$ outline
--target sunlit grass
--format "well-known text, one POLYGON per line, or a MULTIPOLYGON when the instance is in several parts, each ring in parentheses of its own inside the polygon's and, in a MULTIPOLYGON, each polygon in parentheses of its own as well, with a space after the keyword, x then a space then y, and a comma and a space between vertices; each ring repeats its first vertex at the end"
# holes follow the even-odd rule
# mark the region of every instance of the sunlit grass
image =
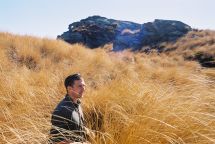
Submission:
POLYGON ((0 33, 0 133, 0 143, 21 143, 47 143, 50 126, 50 116, 57 103, 64 97, 65 91, 63 83, 66 76, 73 73, 80 72, 86 81, 87 87, 83 102, 84 111, 87 122, 87 126, 95 132, 96 136, 92 143, 117 143, 121 144, 150 143, 176 143, 180 144, 189 143, 195 143, 202 144, 215 143, 215 69, 203 69, 197 62, 191 61, 185 61, 183 57, 179 55, 179 51, 175 55, 171 53, 158 55, 154 53, 149 54, 135 53, 127 51, 115 53, 107 51, 111 49, 106 46, 105 50, 100 48, 94 50, 88 49, 81 45, 70 45, 62 41, 46 39, 40 39, 33 37, 12 35, 8 33, 0 33))

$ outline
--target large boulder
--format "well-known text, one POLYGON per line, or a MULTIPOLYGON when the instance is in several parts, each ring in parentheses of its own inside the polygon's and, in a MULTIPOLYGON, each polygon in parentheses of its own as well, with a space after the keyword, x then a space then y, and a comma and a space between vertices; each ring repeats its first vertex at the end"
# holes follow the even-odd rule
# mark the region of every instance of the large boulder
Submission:
POLYGON ((185 34, 192 29, 191 27, 179 21, 167 20, 155 20, 154 22, 150 22, 142 24, 135 23, 133 22, 108 19, 104 17, 96 16, 92 16, 77 22, 75 22, 69 25, 69 30, 58 36, 57 38, 61 39, 71 44, 76 43, 81 43, 91 48, 96 48, 104 45, 109 43, 113 43, 113 50, 116 51, 122 50, 128 48, 135 50, 141 50, 144 46, 149 45, 155 45, 167 41, 174 41, 185 34))

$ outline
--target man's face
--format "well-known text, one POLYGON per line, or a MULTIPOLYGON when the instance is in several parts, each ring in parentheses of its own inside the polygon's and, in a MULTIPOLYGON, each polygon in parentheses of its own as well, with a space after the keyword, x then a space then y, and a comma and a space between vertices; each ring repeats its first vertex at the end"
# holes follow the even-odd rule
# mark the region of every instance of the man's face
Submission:
POLYGON ((83 94, 85 90, 85 88, 86 86, 83 78, 80 79, 82 80, 76 80, 74 81, 74 85, 73 86, 69 86, 68 89, 68 93, 69 93, 76 98, 82 98, 83 94))

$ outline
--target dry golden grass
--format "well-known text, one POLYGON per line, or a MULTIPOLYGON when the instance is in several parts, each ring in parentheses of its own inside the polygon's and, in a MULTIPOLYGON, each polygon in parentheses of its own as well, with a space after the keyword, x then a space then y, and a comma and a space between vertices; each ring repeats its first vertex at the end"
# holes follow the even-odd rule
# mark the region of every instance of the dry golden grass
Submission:
POLYGON ((206 55, 208 57, 213 57, 214 60, 215 58, 215 31, 205 30, 200 30, 198 31, 192 31, 190 32, 185 36, 179 39, 176 43, 172 44, 171 43, 166 45, 165 46, 165 51, 168 51, 169 54, 173 56, 177 55, 181 55, 185 58, 195 58, 196 55, 202 54, 206 55))
MULTIPOLYGON (((50 119, 51 113, 58 102, 64 97, 65 91, 63 83, 66 76, 73 73, 80 72, 83 76, 87 84, 87 89, 83 101, 84 111, 88 126, 96 133, 96 138, 91 142, 100 144, 107 143, 131 144, 164 143, 182 144, 187 143, 193 143, 204 144, 215 143, 215 69, 203 69, 197 62, 191 61, 185 61, 182 56, 170 54, 169 55, 163 54, 158 55, 154 53, 148 55, 139 53, 136 54, 126 51, 116 53, 108 52, 110 48, 90 50, 80 45, 69 45, 64 42, 58 40, 40 39, 33 37, 12 35, 8 33, 0 33, 0 133, 0 143, 19 144, 47 143, 48 135, 50 127, 50 119)), ((191 43, 198 43, 196 40, 191 43)))

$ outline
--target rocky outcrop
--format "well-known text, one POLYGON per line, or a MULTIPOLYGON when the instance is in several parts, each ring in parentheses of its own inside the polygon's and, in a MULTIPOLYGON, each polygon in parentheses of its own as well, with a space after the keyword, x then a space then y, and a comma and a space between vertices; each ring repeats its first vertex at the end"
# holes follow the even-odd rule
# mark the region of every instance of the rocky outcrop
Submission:
POLYGON ((78 22, 75 22, 69 25, 68 31, 63 33, 63 34, 56 37, 65 41, 72 44, 75 43, 81 43, 91 48, 96 48, 104 45, 109 43, 113 43, 113 50, 116 51, 122 50, 127 48, 131 48, 133 50, 141 50, 144 46, 148 45, 152 46, 160 43, 166 41, 174 41, 185 34, 192 29, 191 27, 179 21, 167 20, 155 20, 154 22, 150 22, 142 24, 135 23, 133 22, 108 19, 104 17, 97 16, 93 16, 82 20, 78 22))
POLYGON ((209 68, 215 68, 215 58, 212 54, 204 52, 199 52, 197 53, 193 56, 186 57, 186 59, 191 60, 198 61, 201 65, 201 66, 209 68))

